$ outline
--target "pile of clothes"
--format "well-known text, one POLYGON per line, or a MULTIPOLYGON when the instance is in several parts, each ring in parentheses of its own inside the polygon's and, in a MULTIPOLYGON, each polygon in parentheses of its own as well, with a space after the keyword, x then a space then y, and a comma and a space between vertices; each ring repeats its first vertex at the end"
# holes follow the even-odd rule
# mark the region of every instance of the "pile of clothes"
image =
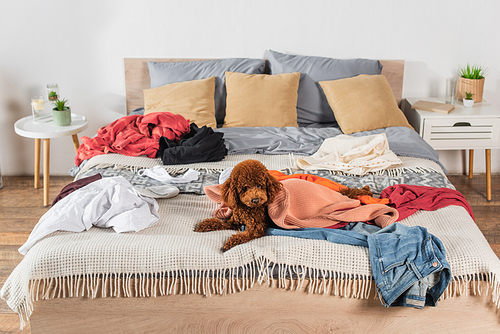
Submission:
POLYGON ((179 164, 210 161, 221 161, 227 154, 227 149, 225 145, 222 133, 216 133, 210 128, 205 126, 198 128, 195 124, 190 122, 180 115, 173 114, 168 112, 161 112, 144 115, 131 115, 120 118, 109 125, 99 129, 96 136, 91 138, 83 136, 75 158, 75 163, 77 167, 85 160, 97 155, 111 153, 116 153, 128 156, 137 156, 144 155, 150 158, 160 157, 164 164, 179 164))
POLYGON ((156 157, 161 159, 164 165, 169 165, 184 164, 200 162, 213 162, 222 160, 227 154, 227 149, 224 143, 223 133, 218 132, 214 132, 212 128, 205 126, 200 128, 194 123, 190 123, 190 132, 182 137, 180 140, 172 140, 164 136, 160 137, 159 148, 156 157))

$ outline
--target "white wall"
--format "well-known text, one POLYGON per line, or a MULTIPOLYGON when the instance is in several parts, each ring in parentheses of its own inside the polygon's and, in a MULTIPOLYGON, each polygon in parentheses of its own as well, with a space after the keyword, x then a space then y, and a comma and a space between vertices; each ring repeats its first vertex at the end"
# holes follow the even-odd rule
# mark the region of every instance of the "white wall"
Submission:
MULTIPOLYGON (((12 126, 16 120, 30 114, 30 97, 42 92, 47 83, 55 82, 59 84, 61 96, 70 100, 73 111, 89 117, 89 127, 81 135, 93 136, 97 129, 126 114, 123 57, 177 57, 182 58, 265 57, 265 50, 272 49, 282 52, 343 58, 360 57, 378 59, 405 59, 406 63, 403 97, 444 96, 445 79, 457 72, 458 66, 468 63, 485 65, 490 71, 486 79, 484 97, 500 110, 500 2, 493 0, 348 1, 322 0, 177 0, 106 1, 30 0, 9 1, 0 0, 0 163, 4 175, 33 174, 33 140, 16 135, 12 126)), ((65 174, 73 164, 74 150, 70 137, 51 139, 51 174, 65 174)), ((461 172, 464 164, 460 152, 440 151, 441 156, 450 172, 461 172)), ((484 152, 476 150, 475 172, 484 172, 484 152)), ((500 172, 500 150, 492 150, 492 172, 500 172)))

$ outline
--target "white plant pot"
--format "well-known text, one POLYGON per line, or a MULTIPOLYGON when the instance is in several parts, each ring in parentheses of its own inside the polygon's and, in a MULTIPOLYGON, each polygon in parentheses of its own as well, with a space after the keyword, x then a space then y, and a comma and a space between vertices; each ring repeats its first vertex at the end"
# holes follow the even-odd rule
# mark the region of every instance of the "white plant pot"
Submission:
POLYGON ((463 102, 464 107, 468 108, 473 107, 474 103, 474 100, 473 99, 469 100, 466 100, 464 97, 463 102))

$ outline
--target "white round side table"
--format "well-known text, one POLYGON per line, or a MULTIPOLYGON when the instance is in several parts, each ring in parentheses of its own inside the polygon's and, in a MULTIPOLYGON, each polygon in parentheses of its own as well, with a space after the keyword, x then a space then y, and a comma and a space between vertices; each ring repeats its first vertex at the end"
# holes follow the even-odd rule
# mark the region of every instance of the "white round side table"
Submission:
POLYGON ((54 138, 68 136, 72 136, 75 152, 79 146, 79 140, 77 134, 87 128, 88 124, 87 117, 73 113, 71 115, 72 123, 68 126, 56 126, 53 122, 51 117, 40 120, 35 123, 32 116, 28 116, 20 119, 14 123, 15 132, 19 135, 28 138, 35 138, 35 144, 34 188, 39 188, 40 168, 40 157, 41 141, 43 138, 43 179, 44 197, 43 202, 45 206, 49 205, 49 181, 50 173, 49 169, 50 163, 50 138, 54 138))

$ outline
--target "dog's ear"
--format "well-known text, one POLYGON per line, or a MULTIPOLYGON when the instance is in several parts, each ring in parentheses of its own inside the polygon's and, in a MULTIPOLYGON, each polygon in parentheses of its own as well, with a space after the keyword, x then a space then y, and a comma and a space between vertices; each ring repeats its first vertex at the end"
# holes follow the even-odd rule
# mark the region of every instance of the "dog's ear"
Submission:
POLYGON ((267 172, 266 173, 266 185, 267 195, 268 199, 266 204, 269 204, 273 202, 275 198, 278 193, 282 188, 282 183, 278 181, 275 177, 267 172))
POLYGON ((221 193, 221 197, 224 202, 225 203, 226 203, 229 208, 233 209, 237 207, 239 202, 239 195, 235 186, 234 181, 232 176, 230 176, 222 185, 220 189, 221 193))

